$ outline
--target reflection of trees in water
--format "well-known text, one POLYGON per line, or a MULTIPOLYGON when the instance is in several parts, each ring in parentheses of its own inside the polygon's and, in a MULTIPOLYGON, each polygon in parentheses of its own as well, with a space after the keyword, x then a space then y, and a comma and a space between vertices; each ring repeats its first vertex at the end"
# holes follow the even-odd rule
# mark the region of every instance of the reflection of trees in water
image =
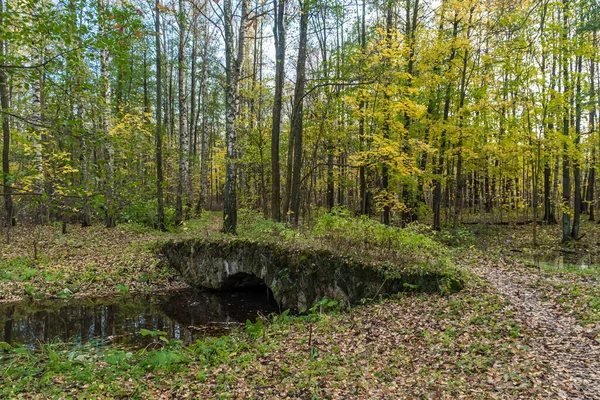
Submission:
POLYGON ((11 306, 7 308, 6 312, 6 316, 7 318, 4 324, 4 340, 7 344, 12 342, 13 319, 14 308, 15 307, 11 306))
POLYGON ((162 305, 161 310, 171 319, 185 326, 196 326, 205 325, 214 322, 244 322, 248 319, 254 319, 259 311, 267 314, 278 310, 277 305, 267 293, 269 289, 265 286, 254 289, 237 292, 197 292, 192 299, 179 297, 171 298, 162 305))
POLYGON ((215 321, 221 321, 226 312, 222 306, 222 302, 226 300, 222 298, 217 294, 199 293, 194 296, 193 302, 188 299, 172 298, 162 304, 161 309, 169 318, 185 326, 196 325, 203 325, 215 321))
POLYGON ((91 318, 89 316, 89 312, 88 308, 84 307, 82 307, 81 332, 81 340, 84 342, 88 341, 90 337, 91 318))
MULTIPOLYGON (((24 303, 0 308, 0 325, 4 325, 4 342, 28 345, 59 339, 63 341, 79 343, 97 340, 101 342, 110 337, 112 342, 127 345, 144 345, 156 339, 149 337, 142 337, 140 333, 141 329, 166 331, 169 338, 181 339, 188 343, 203 335, 202 329, 187 329, 191 326, 200 327, 216 322, 243 322, 247 319, 254 319, 258 310, 267 313, 277 311, 277 305, 268 302, 264 289, 259 292, 223 293, 199 292, 179 292, 170 296, 135 296, 79 302, 49 301, 37 303, 24 303)), ((222 334, 227 332, 222 329, 218 332, 211 330, 209 334, 222 334)))

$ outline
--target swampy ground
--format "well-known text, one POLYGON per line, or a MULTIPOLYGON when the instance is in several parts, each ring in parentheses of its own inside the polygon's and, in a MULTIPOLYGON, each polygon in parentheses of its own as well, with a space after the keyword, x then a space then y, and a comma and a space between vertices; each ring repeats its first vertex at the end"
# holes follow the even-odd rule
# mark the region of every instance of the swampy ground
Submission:
MULTIPOLYGON (((407 234, 393 233, 400 241, 391 243, 378 235, 382 228, 343 216, 328 216, 313 228, 300 232, 247 215, 241 221, 240 235, 259 239, 267 237, 307 244, 317 240, 339 248, 356 247, 358 241, 378 241, 380 256, 393 252, 428 252, 438 258, 448 257, 468 284, 459 293, 426 295, 409 291, 387 298, 374 299, 346 310, 327 300, 301 315, 259 313, 255 319, 239 325, 225 336, 206 335, 194 341, 186 341, 169 331, 144 329, 147 342, 143 347, 59 339, 22 347, 2 342, 0 358, 0 398, 229 398, 368 399, 415 398, 600 399, 600 270, 593 262, 598 259, 599 226, 590 223, 581 228, 588 235, 572 246, 559 246, 558 226, 539 226, 539 246, 532 246, 531 225, 467 226, 460 231, 459 242, 450 248, 448 235, 435 234, 420 224, 410 227, 407 234)), ((175 274, 157 260, 153 251, 155 244, 168 238, 218 236, 220 215, 207 213, 201 220, 192 221, 175 232, 162 234, 137 226, 123 225, 115 229, 70 227, 64 236, 58 227, 18 228, 12 232, 10 246, 2 240, 0 268, 0 299, 3 307, 57 300, 69 303, 98 297, 148 295, 186 289, 175 274)))

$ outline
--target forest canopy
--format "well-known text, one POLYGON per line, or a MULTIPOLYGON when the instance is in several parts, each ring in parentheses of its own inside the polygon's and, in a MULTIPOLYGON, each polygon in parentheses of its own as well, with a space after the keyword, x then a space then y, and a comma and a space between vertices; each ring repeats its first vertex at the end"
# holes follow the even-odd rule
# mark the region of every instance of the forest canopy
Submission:
POLYGON ((562 241, 578 240, 581 218, 595 219, 598 194, 596 171, 600 138, 597 131, 599 6, 595 0, 458 1, 454 0, 225 0, 219 1, 3 0, 0 11, 0 87, 2 126, 2 218, 5 223, 60 221, 89 225, 98 219, 110 227, 129 220, 165 230, 207 210, 224 210, 224 232, 235 233, 238 209, 253 209, 272 219, 307 225, 320 212, 343 206, 357 214, 380 218, 383 223, 404 226, 418 219, 455 232, 461 222, 514 219, 562 223, 562 241))

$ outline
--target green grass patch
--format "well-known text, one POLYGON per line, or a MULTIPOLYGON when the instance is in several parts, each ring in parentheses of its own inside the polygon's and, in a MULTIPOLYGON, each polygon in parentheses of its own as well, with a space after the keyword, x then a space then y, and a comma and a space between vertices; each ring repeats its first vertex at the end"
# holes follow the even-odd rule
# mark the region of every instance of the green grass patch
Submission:
POLYGON ((0 259, 0 281, 12 281, 21 282, 30 281, 41 273, 40 265, 46 261, 44 258, 36 260, 29 256, 22 256, 6 259, 0 259))
POLYGON ((551 283, 553 289, 558 292, 556 295, 557 301, 566 311, 572 314, 581 324, 596 324, 600 322, 600 287, 596 284, 586 284, 574 283, 570 284, 556 283, 551 283))

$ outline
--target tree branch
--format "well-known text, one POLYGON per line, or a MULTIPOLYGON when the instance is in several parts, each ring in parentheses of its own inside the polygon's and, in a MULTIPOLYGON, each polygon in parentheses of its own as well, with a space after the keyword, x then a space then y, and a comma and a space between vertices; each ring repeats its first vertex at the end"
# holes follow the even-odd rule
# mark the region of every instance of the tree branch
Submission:
POLYGON ((1 110, 0 109, 0 113, 3 114, 10 116, 26 123, 32 126, 42 128, 50 129, 53 127, 32 121, 25 118, 16 114, 7 111, 1 110))

